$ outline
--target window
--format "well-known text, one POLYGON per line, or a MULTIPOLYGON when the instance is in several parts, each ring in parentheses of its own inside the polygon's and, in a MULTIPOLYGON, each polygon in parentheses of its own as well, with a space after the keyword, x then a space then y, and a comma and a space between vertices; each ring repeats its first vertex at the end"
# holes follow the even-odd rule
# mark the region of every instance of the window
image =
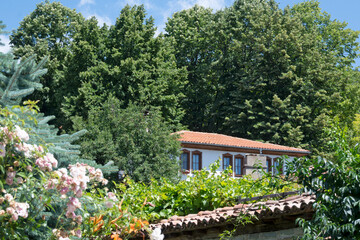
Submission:
POLYGON ((232 155, 227 153, 228 154, 223 154, 223 170, 227 169, 229 166, 233 167, 232 159, 232 155))
POLYGON ((244 161, 244 157, 241 155, 236 155, 234 158, 234 168, 235 176, 237 176, 238 177, 243 175, 243 169, 244 161))
POLYGON ((266 159, 266 169, 267 173, 272 173, 272 158, 268 157, 266 159))
POLYGON ((184 173, 190 172, 190 152, 187 150, 183 150, 183 154, 182 152, 180 159, 181 159, 181 164, 182 164, 181 168, 184 173))
POLYGON ((273 174, 275 175, 282 174, 282 166, 280 166, 280 162, 279 162, 278 158, 274 158, 273 161, 273 166, 274 164, 273 169, 273 174))
POLYGON ((269 157, 267 157, 266 162, 267 168, 267 172, 272 174, 273 175, 278 175, 279 173, 282 174, 282 166, 280 166, 280 164, 278 160, 278 158, 273 158, 273 159, 269 157))
POLYGON ((194 151, 193 153, 192 151, 192 170, 201 170, 202 168, 202 153, 198 151, 194 151))

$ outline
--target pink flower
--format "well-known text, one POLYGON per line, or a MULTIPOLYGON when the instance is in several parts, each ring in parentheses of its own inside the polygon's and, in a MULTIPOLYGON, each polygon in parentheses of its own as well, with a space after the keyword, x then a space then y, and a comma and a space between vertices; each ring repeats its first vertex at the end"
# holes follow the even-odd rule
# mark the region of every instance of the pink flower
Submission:
POLYGON ((5 194, 5 196, 4 196, 6 201, 11 202, 9 201, 13 200, 13 196, 10 194, 5 194))
POLYGON ((42 146, 38 146, 37 149, 38 151, 42 153, 43 151, 44 153, 44 150, 42 146))
POLYGON ((14 213, 14 215, 13 213, 10 219, 10 221, 17 221, 18 219, 18 214, 14 213))
POLYGON ((114 202, 110 201, 106 201, 105 204, 106 207, 108 208, 112 208, 114 206, 114 202))
POLYGON ((67 204, 67 209, 66 216, 69 218, 75 218, 76 216, 74 212, 77 208, 81 208, 81 203, 77 198, 71 197, 70 196, 69 201, 67 204))
POLYGON ((82 234, 80 229, 75 231, 75 236, 78 236, 76 237, 81 238, 82 234))
POLYGON ((15 209, 11 207, 7 207, 9 208, 6 208, 6 212, 10 215, 13 215, 15 213, 15 209))
POLYGON ((28 216, 28 212, 29 204, 27 203, 18 203, 18 201, 15 205, 15 208, 18 215, 24 218, 27 218, 28 216))
POLYGON ((12 178, 14 178, 16 175, 16 171, 8 171, 7 173, 7 177, 12 178))
POLYGON ((21 140, 25 141, 25 142, 29 140, 29 136, 26 131, 23 130, 18 126, 16 124, 15 129, 15 133, 21 140))
POLYGON ((60 194, 63 195, 65 195, 68 191, 69 193, 69 188, 68 187, 64 187, 60 190, 60 194))
POLYGON ((117 197, 116 196, 113 192, 109 192, 108 191, 107 196, 110 200, 117 201, 118 201, 117 197))
POLYGON ((22 184, 23 183, 23 179, 21 177, 17 177, 19 178, 16 178, 17 184, 22 184))
POLYGON ((76 197, 80 198, 82 195, 82 191, 80 188, 75 194, 76 197))
POLYGON ((72 218, 73 220, 76 216, 77 215, 73 212, 67 211, 65 215, 67 218, 72 218))
POLYGON ((6 178, 6 182, 10 187, 13 183, 13 178, 6 178))
POLYGON ((46 157, 48 162, 51 163, 52 167, 56 168, 58 164, 58 161, 54 158, 53 154, 49 153, 47 153, 45 157, 46 157))
MULTIPOLYGON (((83 220, 81 215, 77 215, 79 216, 76 216, 76 222, 80 224, 81 224, 83 220)), ((80 232, 81 234, 81 231, 80 232)))

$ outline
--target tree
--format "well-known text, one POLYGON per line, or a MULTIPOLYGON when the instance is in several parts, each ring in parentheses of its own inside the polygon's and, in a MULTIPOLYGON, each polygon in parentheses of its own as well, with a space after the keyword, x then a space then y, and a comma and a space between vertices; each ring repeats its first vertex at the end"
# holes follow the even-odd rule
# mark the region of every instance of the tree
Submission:
POLYGON ((82 139, 81 144, 83 151, 83 157, 94 159, 100 164, 104 164, 110 160, 115 162, 119 169, 125 170, 126 174, 136 181, 149 182, 152 178, 159 179, 164 176, 173 180, 178 178, 180 166, 178 160, 180 144, 177 140, 177 135, 172 134, 172 129, 164 120, 161 116, 161 112, 156 109, 152 108, 151 109, 133 105, 129 105, 127 109, 122 109, 120 101, 114 97, 110 97, 101 107, 90 109, 88 121, 77 120, 75 125, 75 129, 81 129, 85 126, 88 132, 82 139))
MULTIPOLYGON (((24 122, 24 127, 30 130, 34 135, 28 143, 40 145, 46 143, 50 144, 49 151, 55 155, 59 162, 59 167, 63 167, 78 162, 83 162, 93 166, 99 167, 106 172, 110 173, 118 170, 109 163, 107 166, 98 166, 94 161, 87 159, 81 159, 79 156, 80 153, 78 145, 74 145, 71 143, 77 140, 87 131, 83 129, 70 135, 66 134, 61 135, 57 135, 58 131, 53 125, 49 125, 49 121, 55 118, 52 116, 46 116, 42 113, 25 110, 20 107, 21 100, 35 91, 42 88, 40 81, 40 77, 45 74, 47 70, 43 68, 47 60, 45 57, 40 63, 36 64, 34 55, 23 60, 19 63, 11 54, 0 55, 0 103, 2 107, 7 107, 22 119, 27 119, 24 122)), ((30 103, 30 106, 34 105, 30 103)))
MULTIPOLYGON (((60 117, 61 112, 60 109, 62 102, 64 101, 63 96, 68 94, 65 92, 71 90, 71 88, 61 88, 63 85, 63 78, 65 62, 66 57, 69 53, 69 47, 74 36, 80 26, 82 26, 85 20, 81 14, 62 5, 58 2, 50 2, 48 0, 37 5, 36 9, 29 15, 24 18, 17 30, 13 31, 10 37, 10 43, 13 47, 13 53, 17 58, 26 57, 36 54, 38 62, 46 56, 50 58, 46 65, 48 72, 40 78, 44 87, 39 91, 32 95, 31 99, 36 100, 40 100, 40 109, 47 115, 53 115, 60 117), (59 93, 59 89, 67 91, 59 93)), ((60 125, 60 123, 55 124, 60 125)))
POLYGON ((173 49, 170 44, 163 40, 161 36, 155 37, 155 29, 152 17, 146 18, 145 10, 143 6, 126 6, 121 12, 114 26, 110 28, 106 42, 103 59, 94 66, 81 73, 82 84, 78 91, 78 96, 74 96, 68 99, 66 105, 63 110, 70 116, 80 116, 87 120, 88 116, 88 112, 92 106, 100 106, 107 98, 111 94, 115 97, 121 100, 122 107, 125 108, 132 103, 150 107, 158 107, 166 121, 178 124, 183 114, 182 110, 179 106, 179 100, 182 96, 182 91, 185 80, 186 72, 182 69, 177 68, 173 54, 173 49))
POLYGON ((304 230, 304 235, 302 239, 359 239, 360 235, 360 212, 358 207, 360 203, 359 178, 360 173, 359 168, 360 164, 359 151, 359 145, 350 146, 346 139, 347 139, 346 133, 339 128, 334 128, 331 132, 331 145, 334 158, 330 160, 322 158, 306 159, 298 159, 298 161, 294 161, 289 165, 287 174, 291 177, 296 176, 300 184, 304 185, 304 191, 316 195, 316 202, 312 205, 315 211, 314 215, 310 221, 306 221, 302 219, 297 220, 299 224, 304 230))
POLYGON ((219 51, 216 39, 217 38, 216 17, 209 8, 207 9, 196 5, 192 8, 174 13, 172 17, 167 21, 165 31, 166 31, 165 38, 174 44, 176 61, 178 67, 186 67, 188 74, 187 83, 184 88, 184 93, 186 97, 182 100, 181 105, 185 112, 182 123, 193 130, 203 131, 207 131, 211 130, 211 112, 213 108, 214 99, 218 90, 217 85, 218 77, 212 66, 217 59, 219 51))
MULTIPOLYGON (((3 34, 4 32, 3 30, 6 26, 2 23, 4 22, 0 20, 0 34, 3 34)), ((0 46, 3 46, 4 45, 1 41, 0 39, 0 46)))
MULTIPOLYGON (((64 62, 64 72, 62 76, 61 83, 56 93, 58 95, 57 99, 60 99, 62 94, 63 100, 61 110, 63 114, 60 120, 63 128, 67 130, 72 129, 72 122, 70 118, 72 115, 85 116, 87 115, 87 111, 91 106, 84 107, 84 105, 78 102, 83 101, 82 97, 89 98, 93 95, 87 91, 84 97, 79 89, 85 85, 83 82, 87 80, 93 69, 97 69, 103 62, 106 57, 106 48, 105 43, 108 32, 108 28, 106 25, 101 28, 98 26, 98 22, 94 16, 83 23, 73 35, 73 38, 69 47, 69 51, 64 62), (73 102, 76 98, 77 102, 73 102)), ((90 83, 93 86, 101 86, 101 82, 94 76, 90 83)), ((105 91, 101 94, 108 94, 105 91)))
MULTIPOLYGON (((325 144, 326 140, 323 129, 329 124, 331 118, 336 116, 340 108, 340 103, 348 101, 344 89, 348 84, 347 72, 351 66, 354 57, 357 53, 357 44, 354 37, 357 33, 350 30, 345 30, 343 26, 337 27, 336 21, 323 22, 311 21, 313 26, 305 25, 306 13, 293 9, 286 8, 282 11, 274 1, 266 1, 248 0, 246 1, 236 1, 233 6, 226 10, 223 17, 224 29, 222 37, 226 46, 221 59, 216 66, 220 75, 219 85, 223 86, 224 90, 217 97, 215 104, 220 108, 219 112, 214 112, 223 123, 220 127, 220 131, 228 134, 293 146, 310 148, 315 155, 319 153, 319 149, 325 144), (326 48, 332 48, 330 39, 335 41, 337 34, 343 34, 352 35, 335 47, 346 50, 339 54, 333 51, 327 51, 326 48), (333 29, 333 33, 325 40, 322 28, 333 29), (348 59, 344 60, 337 55, 346 55, 348 59), (350 46, 349 50, 344 46, 350 46), (353 54, 347 55, 347 51, 353 54)), ((348 116, 353 118, 353 112, 348 116)))

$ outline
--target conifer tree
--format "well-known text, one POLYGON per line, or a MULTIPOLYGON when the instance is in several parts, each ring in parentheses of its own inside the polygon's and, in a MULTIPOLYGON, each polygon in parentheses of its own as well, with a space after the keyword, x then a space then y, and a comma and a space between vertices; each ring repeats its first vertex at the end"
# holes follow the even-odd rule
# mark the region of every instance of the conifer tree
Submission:
POLYGON ((13 111, 23 119, 27 119, 24 124, 24 127, 29 129, 35 133, 35 137, 29 140, 29 143, 40 145, 49 144, 49 148, 50 152, 54 153, 59 162, 59 167, 66 167, 77 162, 83 162, 93 166, 100 167, 106 173, 116 171, 111 162, 106 166, 99 166, 94 161, 79 158, 80 153, 79 148, 81 146, 71 144, 86 132, 85 129, 70 135, 66 134, 61 135, 57 135, 58 131, 54 126, 49 124, 49 121, 53 120, 55 116, 46 116, 42 113, 37 113, 26 111, 22 111, 18 108, 12 108, 15 106, 20 104, 21 100, 30 94, 35 90, 43 88, 40 82, 40 77, 45 74, 47 70, 43 68, 47 59, 44 59, 36 65, 35 56, 28 57, 19 62, 10 54, 0 54, 0 103, 2 107, 6 107, 13 111))

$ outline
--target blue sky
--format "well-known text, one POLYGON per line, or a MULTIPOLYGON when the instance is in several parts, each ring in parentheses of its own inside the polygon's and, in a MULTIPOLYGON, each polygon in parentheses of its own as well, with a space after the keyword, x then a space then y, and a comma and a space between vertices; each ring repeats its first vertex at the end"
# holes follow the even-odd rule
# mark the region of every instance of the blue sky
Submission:
MULTIPOLYGON (((91 16, 96 16, 100 23, 114 24, 122 8, 127 4, 133 5, 136 4, 144 4, 148 14, 153 16, 158 27, 158 31, 162 31, 167 18, 171 16, 174 12, 191 7, 196 4, 215 9, 220 9, 231 5, 234 0, 59 0, 62 4, 70 8, 75 9, 83 14, 87 18, 91 16)), ((354 30, 360 30, 360 16, 359 12, 360 6, 360 0, 319 0, 321 9, 327 12, 331 15, 333 19, 348 22, 348 27, 354 30)), ((10 32, 18 27, 21 20, 27 15, 33 11, 38 3, 43 2, 40 0, 9 0, 1 4, 0 13, 0 18, 7 26, 5 30, 10 32)), ((276 0, 282 8, 288 5, 290 6, 303 1, 299 0, 276 0)), ((8 43, 8 36, 0 35, 2 43, 8 43)), ((7 44, 5 47, 0 47, 0 51, 4 52, 8 51, 9 47, 7 44)), ((355 65, 360 65, 360 61, 355 65)))

